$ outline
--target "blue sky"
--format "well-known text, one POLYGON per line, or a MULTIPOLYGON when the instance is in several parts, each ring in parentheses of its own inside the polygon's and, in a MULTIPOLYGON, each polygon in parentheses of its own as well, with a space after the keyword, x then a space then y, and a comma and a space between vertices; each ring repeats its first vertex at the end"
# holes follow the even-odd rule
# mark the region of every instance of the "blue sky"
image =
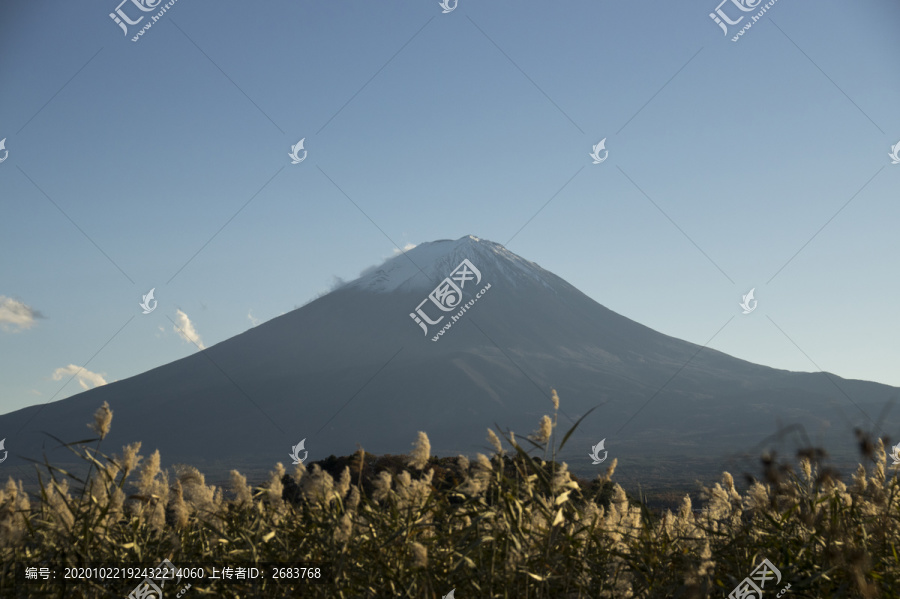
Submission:
MULTIPOLYGON (((315 1, 250 3, 179 0, 134 43, 130 38, 155 12, 141 13, 130 0, 121 9, 132 19, 148 14, 127 36, 109 17, 119 2, 48 4, 11 0, 0 5, 0 136, 8 153, 0 174, 0 413, 69 396, 95 384, 126 378, 198 351, 173 330, 173 322, 191 326, 206 347, 295 308, 409 244, 472 235, 490 239, 558 274, 604 306, 657 330, 761 364, 900 385, 898 188, 900 169, 887 155, 900 140, 899 4, 888 0, 777 2, 735 43, 709 18, 716 1, 519 3, 462 1, 446 15, 437 3, 315 1), (591 164, 590 148, 604 137, 609 156, 602 164, 591 164), (159 308, 144 316, 137 303, 153 287, 159 308), (737 304, 752 287, 759 307, 745 316, 737 304), (303 137, 308 156, 293 166, 287 152, 303 137)), ((735 19, 745 14, 728 1, 721 9, 735 19)))

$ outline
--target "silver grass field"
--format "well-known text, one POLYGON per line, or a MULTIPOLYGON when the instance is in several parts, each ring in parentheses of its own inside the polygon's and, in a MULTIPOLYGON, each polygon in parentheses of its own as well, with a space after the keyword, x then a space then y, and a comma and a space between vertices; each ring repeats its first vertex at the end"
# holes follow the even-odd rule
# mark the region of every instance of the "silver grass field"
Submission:
POLYGON ((110 457, 100 449, 113 419, 107 404, 99 408, 90 427, 98 437, 69 447, 89 468, 87 477, 79 477, 46 463, 40 465, 40 497, 29 497, 12 477, 0 492, 0 597, 126 597, 138 581, 85 581, 67 584, 17 581, 16 564, 70 566, 93 564, 202 564, 311 562, 327 564, 327 582, 192 581, 182 597, 392 597, 443 598, 454 588, 455 598, 725 598, 765 558, 782 573, 780 584, 766 587, 764 597, 773 597, 789 583, 786 597, 900 597, 900 485, 896 476, 887 477, 885 444, 880 440, 861 442, 862 462, 847 485, 819 461, 825 453, 815 448, 798 452, 795 468, 763 455, 763 476, 739 494, 729 473, 705 493, 698 513, 687 496, 677 512, 655 513, 642 506, 613 481, 616 459, 594 482, 577 481, 555 457, 578 424, 561 437, 555 429, 559 398, 553 391, 554 414, 542 417, 536 432, 522 438, 509 431, 487 431, 492 456, 432 458, 428 436, 422 431, 393 473, 386 468, 364 481, 364 465, 373 458, 359 448, 337 476, 300 463, 290 475, 277 463, 267 482, 254 488, 235 470, 228 490, 205 484, 204 475, 189 465, 161 471, 159 453, 141 456, 139 442, 110 457))

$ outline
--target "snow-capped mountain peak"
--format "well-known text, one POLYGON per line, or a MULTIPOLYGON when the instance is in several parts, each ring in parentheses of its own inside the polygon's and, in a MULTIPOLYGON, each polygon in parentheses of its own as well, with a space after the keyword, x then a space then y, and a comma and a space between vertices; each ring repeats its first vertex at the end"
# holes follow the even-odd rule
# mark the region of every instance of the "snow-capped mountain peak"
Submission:
POLYGON ((502 279, 515 286, 523 278, 550 287, 548 280, 549 273, 536 264, 524 259, 497 243, 468 235, 455 240, 441 240, 423 243, 388 259, 380 265, 372 267, 361 273, 360 277, 346 286, 350 288, 384 293, 398 291, 431 290, 465 260, 469 260, 484 276, 490 275, 489 280, 493 282, 502 279))

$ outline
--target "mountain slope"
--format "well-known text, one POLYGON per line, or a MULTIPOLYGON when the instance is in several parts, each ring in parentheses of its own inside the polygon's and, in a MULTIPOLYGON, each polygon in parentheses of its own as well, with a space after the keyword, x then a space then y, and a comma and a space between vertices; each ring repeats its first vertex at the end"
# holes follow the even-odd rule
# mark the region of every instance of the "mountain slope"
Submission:
MULTIPOLYGON (((353 452, 359 443, 371 453, 406 452, 419 429, 428 432, 434 454, 483 452, 485 429, 496 424, 527 434, 550 409, 550 388, 557 388, 562 399, 559 429, 565 430, 592 406, 603 405, 588 417, 570 442, 573 455, 580 460, 601 437, 622 466, 630 458, 680 450, 687 455, 743 449, 773 432, 776 419, 804 424, 812 432, 831 422, 836 440, 849 441, 841 415, 858 422, 861 417, 854 402, 875 417, 886 402, 898 395, 898 388, 823 374, 793 373, 757 365, 656 332, 603 307, 560 278, 496 244, 472 236, 423 244, 364 273, 360 278, 304 306, 186 358, 42 407, 30 407, 0 417, 12 455, 4 467, 21 464, 20 454, 36 458, 56 445, 41 430, 66 440, 85 438, 84 424, 105 399, 115 412, 112 432, 103 445, 113 452, 128 441, 141 440, 145 454, 159 447, 165 463, 181 461, 226 470, 236 464, 270 467, 278 460, 288 464, 290 447, 305 438, 310 459, 353 452)), ((66 454, 58 449, 47 454, 59 458, 66 454)))

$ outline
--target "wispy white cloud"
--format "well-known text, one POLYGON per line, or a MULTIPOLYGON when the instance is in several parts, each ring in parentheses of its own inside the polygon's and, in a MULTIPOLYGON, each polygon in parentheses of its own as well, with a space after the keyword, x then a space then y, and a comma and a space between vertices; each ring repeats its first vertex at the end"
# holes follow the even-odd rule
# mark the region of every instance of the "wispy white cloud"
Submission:
MULTIPOLYGON (((294 310, 298 309, 347 285, 347 281, 337 276, 333 276, 333 280, 328 289, 321 291, 308 301, 301 305, 294 305, 294 310)), ((394 247, 390 256, 384 258, 381 264, 373 265, 361 271, 359 276, 363 277, 376 271, 381 268, 384 262, 391 259, 416 247, 416 244, 408 243, 401 249, 394 247)))
POLYGON ((74 375, 77 379, 80 386, 85 390, 100 386, 107 384, 107 382, 101 374, 90 371, 75 365, 71 364, 63 368, 57 368, 52 375, 53 380, 60 380, 65 377, 74 375))
POLYGON ((322 293, 318 297, 326 295, 346 285, 348 283, 342 278, 337 276, 333 276, 332 284, 330 286, 328 290, 322 293))
POLYGON ((247 317, 250 321, 252 325, 254 327, 258 325, 261 321, 257 318, 252 315, 252 310, 251 308, 248 312, 247 317))
POLYGON ((183 340, 196 344, 201 350, 206 348, 202 341, 193 324, 188 317, 182 310, 178 309, 176 313, 177 324, 174 328, 174 330, 183 340))
POLYGON ((43 318, 42 314, 22 302, 6 296, 0 295, 0 329, 6 332, 16 333, 34 326, 36 319, 43 318))

